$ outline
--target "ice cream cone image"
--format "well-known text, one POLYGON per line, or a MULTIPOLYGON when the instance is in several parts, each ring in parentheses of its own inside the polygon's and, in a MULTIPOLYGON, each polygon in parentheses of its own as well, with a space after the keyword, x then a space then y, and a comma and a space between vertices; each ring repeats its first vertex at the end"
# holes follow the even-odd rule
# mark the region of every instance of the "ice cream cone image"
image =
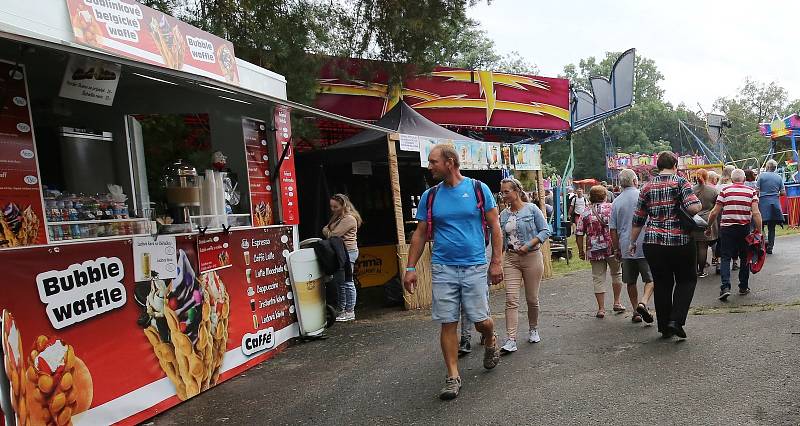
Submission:
POLYGON ((29 245, 36 243, 38 235, 39 225, 39 220, 30 206, 21 211, 15 203, 10 203, 0 210, 0 247, 15 247, 29 245))
POLYGON ((11 387, 10 389, 11 405, 16 415, 16 420, 18 425, 25 425, 29 424, 27 403, 26 399, 24 356, 21 336, 17 328, 12 315, 7 311, 3 311, 3 320, 2 341, 4 357, 4 365, 11 387))
POLYGON ((197 279, 185 252, 181 250, 179 256, 179 275, 168 284, 161 280, 150 280, 150 290, 142 304, 146 308, 139 322, 144 328, 144 333, 153 348, 160 365, 176 388, 176 394, 182 400, 188 399, 215 384, 225 351, 229 309, 228 296, 224 286, 215 272, 197 279))
POLYGON ((271 207, 263 201, 256 206, 254 217, 254 226, 267 226, 272 224, 272 216, 271 207))
POLYGON ((164 61, 164 65, 171 68, 180 70, 183 66, 185 49, 183 37, 177 25, 171 27, 166 17, 162 15, 159 20, 152 16, 149 26, 150 33, 164 61))
POLYGON ((57 338, 42 335, 37 338, 29 355, 25 376, 26 398, 29 411, 29 424, 34 425, 71 425, 73 416, 85 411, 90 407, 93 397, 93 384, 91 374, 82 360, 76 355, 74 347, 57 338))

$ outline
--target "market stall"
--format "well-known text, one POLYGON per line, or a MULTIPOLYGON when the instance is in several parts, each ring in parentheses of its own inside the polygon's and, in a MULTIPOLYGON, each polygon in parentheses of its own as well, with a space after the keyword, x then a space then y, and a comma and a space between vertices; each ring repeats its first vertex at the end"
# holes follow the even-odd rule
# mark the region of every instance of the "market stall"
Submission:
MULTIPOLYGON (((305 205, 321 206, 319 209, 304 209, 301 233, 308 232, 302 237, 312 237, 327 221, 327 210, 323 204, 333 192, 347 192, 364 217, 364 224, 359 231, 360 256, 356 265, 357 273, 362 288, 384 284, 404 269, 411 236, 417 225, 415 216, 420 194, 436 183, 426 168, 431 147, 437 143, 450 143, 459 151, 462 173, 466 176, 482 180, 495 192, 499 192, 499 181, 508 173, 514 170, 540 172, 541 164, 539 146, 492 143, 474 140, 436 125, 401 101, 375 124, 398 132, 388 137, 380 132, 366 130, 324 150, 304 153, 299 156, 299 178, 304 182, 317 182, 316 188, 308 183, 300 201, 305 205)), ((428 272, 429 250, 426 250, 418 265, 421 290, 414 295, 405 294, 405 306, 410 309, 430 306, 429 276, 428 272)), ((547 273, 549 274, 549 256, 545 256, 547 273)), ((533 188, 534 192, 541 193, 543 189, 533 188)))
POLYGON ((4 3, 0 8, 0 264, 6 266, 0 293, 1 321, 0 424, 134 424, 194 396, 277 354, 299 332, 297 310, 320 302, 317 282, 308 282, 292 293, 285 257, 297 247, 298 195, 291 138, 291 110, 328 114, 286 101, 285 78, 236 58, 232 44, 132 1, 66 1, 42 7, 31 2, 4 3))

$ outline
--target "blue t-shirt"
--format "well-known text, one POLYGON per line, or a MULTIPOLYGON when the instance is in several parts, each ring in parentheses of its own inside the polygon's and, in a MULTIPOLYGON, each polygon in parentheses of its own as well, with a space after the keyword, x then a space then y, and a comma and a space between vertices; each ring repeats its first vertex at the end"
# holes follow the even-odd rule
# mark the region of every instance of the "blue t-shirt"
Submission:
POLYGON ((757 184, 760 192, 759 196, 778 196, 780 191, 784 190, 784 183, 782 178, 779 174, 772 172, 764 172, 759 174, 757 184))
MULTIPOLYGON (((465 177, 456 187, 450 187, 445 184, 440 185, 434 200, 432 213, 433 217, 433 243, 432 264, 438 264, 465 266, 486 264, 484 240, 483 223, 480 213, 472 179, 465 177)), ((416 220, 427 221, 427 204, 430 189, 423 193, 418 207, 416 220)), ((485 202, 484 212, 497 207, 494 198, 488 186, 480 182, 485 202)))

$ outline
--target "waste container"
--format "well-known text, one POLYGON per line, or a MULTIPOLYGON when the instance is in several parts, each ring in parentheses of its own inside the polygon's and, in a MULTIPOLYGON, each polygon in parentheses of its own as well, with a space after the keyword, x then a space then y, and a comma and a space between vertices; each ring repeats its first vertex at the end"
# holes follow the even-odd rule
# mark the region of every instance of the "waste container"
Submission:
POLYGON ((287 262, 297 316, 301 335, 306 336, 318 336, 322 334, 327 324, 327 314, 325 298, 324 277, 317 262, 317 258, 314 250, 310 248, 302 248, 289 254, 287 262))

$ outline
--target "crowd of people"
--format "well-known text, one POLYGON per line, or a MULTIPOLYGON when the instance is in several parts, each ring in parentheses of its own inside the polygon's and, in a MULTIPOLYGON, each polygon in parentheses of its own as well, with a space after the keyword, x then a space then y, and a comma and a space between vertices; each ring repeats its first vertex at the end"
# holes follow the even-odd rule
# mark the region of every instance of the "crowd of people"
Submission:
MULTIPOLYGON (((709 249, 720 274, 720 301, 730 297, 731 271, 737 258, 739 295, 748 295, 752 241, 760 242, 762 225, 767 228, 766 253, 771 253, 774 246, 774 228, 783 218, 778 198, 785 191, 773 160, 757 178, 728 165, 721 174, 699 169, 694 185, 678 173, 678 159, 672 152, 661 152, 657 160, 658 174, 642 185, 633 170, 621 170, 618 189, 600 185, 590 188, 587 198, 579 187, 568 201, 568 215, 574 224, 580 258, 590 261, 593 288, 597 305, 596 318, 606 317, 605 285, 611 277, 614 313, 628 310, 622 300, 623 283, 633 310, 632 322, 655 323, 663 338, 686 338, 685 324, 698 279, 707 276, 709 249), (693 222, 699 216, 707 227, 689 230, 683 218, 693 222), (644 284, 641 298, 637 284, 640 277, 644 284), (655 316, 648 307, 651 298, 655 306, 655 316)), ((448 145, 437 145, 429 154, 429 170, 443 182, 423 193, 417 214, 418 226, 412 238, 407 267, 402 281, 407 291, 413 294, 417 284, 416 265, 427 241, 433 240, 432 267, 433 319, 441 324, 440 343, 448 372, 440 396, 443 400, 457 397, 463 384, 457 362, 459 351, 469 352, 469 324, 474 324, 484 345, 483 366, 491 370, 499 364, 501 354, 518 351, 520 289, 524 289, 528 316, 528 343, 538 343, 543 339, 539 332, 539 289, 543 268, 541 246, 552 233, 546 219, 549 208, 543 213, 536 203, 531 203, 521 183, 512 177, 501 180, 502 212, 498 208, 487 186, 460 174, 458 154, 448 145), (488 307, 488 287, 505 279, 505 343, 501 345, 488 307), (459 342, 458 322, 463 324, 459 342)), ((545 195, 545 207, 556 202, 548 191, 545 195)))
MULTIPOLYGON (((784 193, 783 180, 775 171, 777 164, 771 159, 758 177, 729 165, 718 175, 714 171, 698 170, 694 185, 678 173, 678 159, 672 152, 664 151, 657 156, 658 173, 642 185, 633 169, 619 172, 619 188, 602 185, 591 186, 587 198, 580 187, 567 199, 568 215, 574 227, 579 256, 591 264, 592 285, 597 305, 595 318, 606 318, 606 282, 611 278, 613 313, 628 310, 622 299, 623 283, 633 310, 631 318, 634 323, 655 323, 663 338, 686 338, 685 324, 698 279, 708 276, 707 268, 715 264, 721 278, 719 299, 724 301, 731 295, 731 270, 738 268, 738 292, 742 297, 750 293, 749 282, 753 247, 761 240, 762 226, 767 228, 765 253, 773 252, 775 227, 783 218, 778 197, 784 193), (687 229, 686 220, 696 223, 697 217, 706 227, 687 229), (644 285, 640 298, 637 283, 640 278, 644 285), (655 316, 649 309, 651 297, 655 308, 655 316), (712 263, 707 261, 712 249, 712 263)), ((490 370, 498 366, 502 354, 518 351, 520 293, 524 288, 528 322, 527 341, 532 344, 542 341, 539 329, 539 290, 544 268, 541 246, 552 235, 548 222, 554 201, 551 193, 545 193, 545 213, 530 198, 519 181, 511 176, 500 181, 501 210, 487 184, 460 174, 459 155, 451 145, 436 145, 429 153, 429 170, 440 183, 421 194, 416 215, 418 224, 411 241, 402 285, 413 295, 417 284, 417 265, 427 241, 433 241, 431 261, 432 319, 441 324, 440 343, 447 373, 439 398, 447 400, 457 397, 463 384, 458 367, 458 355, 471 352, 470 330, 473 325, 480 334, 484 348, 483 367, 490 370), (505 282, 505 338, 502 345, 489 309, 489 285, 505 282)), ((322 233, 344 237, 352 263, 357 257, 356 234, 361 218, 346 196, 337 193, 331 200, 332 219, 322 233)), ((340 298, 342 313, 337 321, 354 320, 355 291, 350 282, 344 284, 340 298)))

